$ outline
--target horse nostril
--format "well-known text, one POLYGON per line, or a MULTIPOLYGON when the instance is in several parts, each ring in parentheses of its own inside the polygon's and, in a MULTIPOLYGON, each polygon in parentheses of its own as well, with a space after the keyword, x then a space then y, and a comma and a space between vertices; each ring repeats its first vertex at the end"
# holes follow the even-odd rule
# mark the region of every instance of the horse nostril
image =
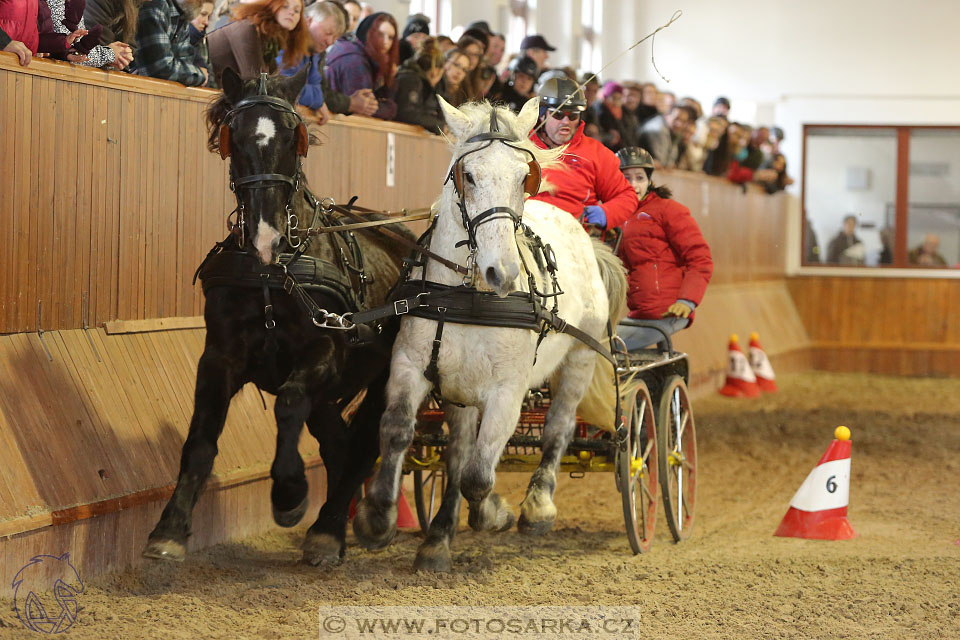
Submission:
POLYGON ((485 278, 488 284, 494 287, 499 287, 500 283, 500 277, 496 269, 492 266, 487 268, 485 274, 485 278))

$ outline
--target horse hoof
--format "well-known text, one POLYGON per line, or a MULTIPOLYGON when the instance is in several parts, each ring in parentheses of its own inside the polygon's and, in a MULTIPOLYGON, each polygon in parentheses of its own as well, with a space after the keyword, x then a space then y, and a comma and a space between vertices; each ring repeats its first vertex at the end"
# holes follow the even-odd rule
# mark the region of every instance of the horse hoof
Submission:
POLYGON ((551 531, 554 523, 553 519, 549 520, 533 521, 528 520, 524 515, 521 515, 518 522, 518 530, 523 534, 536 536, 543 535, 551 531))
POLYGON ((469 505, 468 524, 475 531, 486 531, 501 532, 509 530, 515 523, 516 519, 510 507, 500 495, 493 493, 475 507, 473 503, 469 505))
POLYGON ((183 562, 186 554, 186 548, 184 544, 170 539, 158 539, 154 540, 150 540, 141 555, 146 558, 170 561, 183 562))
POLYGON ((273 518, 276 524, 285 528, 289 528, 298 524, 306 513, 309 503, 309 499, 306 495, 298 506, 288 511, 280 511, 274 505, 273 510, 273 518))
POLYGON ((414 563, 414 571, 449 572, 453 569, 450 555, 449 544, 446 540, 436 543, 424 543, 419 548, 414 563))
POLYGON ((303 551, 303 562, 312 566, 324 568, 331 568, 341 564, 345 553, 345 545, 331 534, 308 534, 301 547, 303 551))
POLYGON ((353 530, 360 544, 365 548, 371 550, 381 549, 389 544, 397 533, 397 504, 391 504, 386 510, 378 509, 368 498, 364 498, 358 505, 356 514, 353 523, 353 530))

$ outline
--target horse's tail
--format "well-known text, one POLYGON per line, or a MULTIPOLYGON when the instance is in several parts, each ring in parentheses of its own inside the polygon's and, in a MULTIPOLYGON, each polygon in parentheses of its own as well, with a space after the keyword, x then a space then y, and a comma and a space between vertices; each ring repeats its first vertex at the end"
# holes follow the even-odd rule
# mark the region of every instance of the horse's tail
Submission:
POLYGON ((626 271, 621 261, 606 244, 593 237, 592 243, 600 273, 608 299, 608 317, 613 327, 626 316, 627 310, 626 296, 627 292, 627 286, 626 271))
MULTIPOLYGON (((615 373, 609 361, 597 353, 591 382, 577 410, 579 416, 589 423, 614 432, 616 424, 616 387, 614 383, 615 373)), ((598 240, 593 238, 593 247, 608 300, 608 318, 614 328, 627 312, 626 296, 627 292, 626 272, 622 263, 609 247, 598 240)))

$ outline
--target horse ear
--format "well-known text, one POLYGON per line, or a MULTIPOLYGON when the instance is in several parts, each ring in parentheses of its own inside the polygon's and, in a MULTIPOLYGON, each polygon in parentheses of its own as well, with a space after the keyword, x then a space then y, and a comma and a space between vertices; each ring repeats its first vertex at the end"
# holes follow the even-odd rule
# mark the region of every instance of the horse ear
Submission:
POLYGON ((457 140, 463 140, 467 135, 471 126, 471 120, 457 108, 448 103, 443 97, 438 95, 438 99, 445 118, 446 122, 452 133, 457 140))
POLYGON ((221 76, 221 85, 223 88, 224 94, 231 103, 235 104, 241 100, 243 95, 243 81, 234 69, 230 67, 226 67, 221 76))
POLYGON ((311 65, 308 59, 298 72, 283 81, 279 88, 284 98, 292 105, 296 105, 302 91, 305 86, 311 65))
POLYGON ((539 97, 533 97, 525 103, 518 115, 518 122, 521 131, 528 135, 532 130, 536 124, 539 118, 539 97))

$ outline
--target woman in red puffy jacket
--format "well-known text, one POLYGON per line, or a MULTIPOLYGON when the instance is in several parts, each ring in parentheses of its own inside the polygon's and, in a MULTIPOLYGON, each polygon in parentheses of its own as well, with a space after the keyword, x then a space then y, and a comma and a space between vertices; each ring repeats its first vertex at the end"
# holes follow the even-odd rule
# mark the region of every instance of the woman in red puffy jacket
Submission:
POLYGON ((694 310, 701 301, 714 269, 710 250, 688 208, 670 198, 671 191, 663 186, 654 186, 651 181, 654 166, 653 159, 647 151, 636 147, 627 147, 617 153, 624 176, 637 193, 640 202, 636 211, 621 227, 623 235, 618 253, 628 271, 628 294, 629 318, 620 324, 617 332, 631 351, 663 340, 663 333, 669 335, 690 325, 693 320, 694 310))

